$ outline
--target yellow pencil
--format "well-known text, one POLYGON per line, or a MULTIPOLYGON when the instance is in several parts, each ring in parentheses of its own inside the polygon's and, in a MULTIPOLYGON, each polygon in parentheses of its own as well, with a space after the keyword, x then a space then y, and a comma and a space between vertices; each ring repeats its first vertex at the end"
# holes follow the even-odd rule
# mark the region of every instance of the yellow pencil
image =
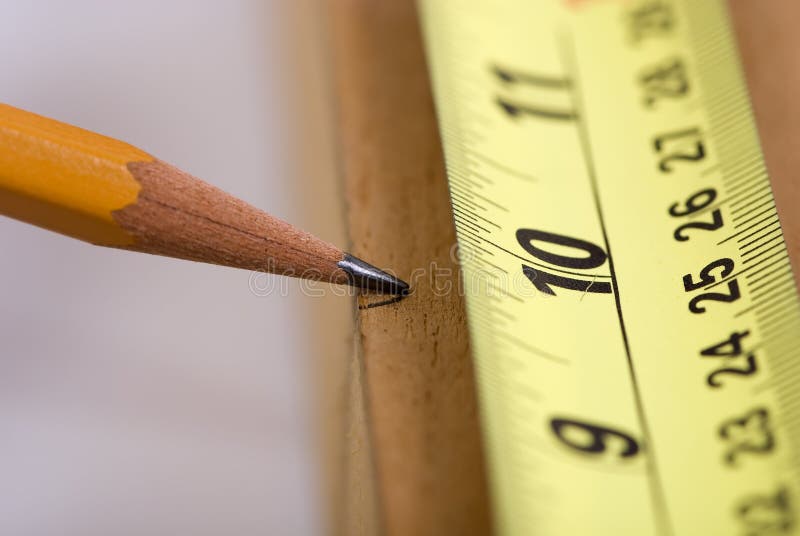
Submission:
POLYGON ((406 283, 281 220, 274 217, 126 143, 0 103, 0 214, 95 244, 215 264, 346 284, 393 294, 403 294, 409 289, 406 283))

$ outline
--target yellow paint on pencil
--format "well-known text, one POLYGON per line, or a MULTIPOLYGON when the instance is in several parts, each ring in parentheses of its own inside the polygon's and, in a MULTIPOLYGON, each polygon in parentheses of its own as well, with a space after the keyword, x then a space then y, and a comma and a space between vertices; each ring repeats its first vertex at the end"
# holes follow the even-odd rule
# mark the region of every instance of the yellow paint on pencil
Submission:
POLYGON ((140 186, 126 167, 129 162, 152 161, 152 156, 126 143, 2 104, 0 104, 0 212, 23 221, 100 245, 123 246, 132 244, 135 239, 115 222, 112 212, 136 202, 140 186))

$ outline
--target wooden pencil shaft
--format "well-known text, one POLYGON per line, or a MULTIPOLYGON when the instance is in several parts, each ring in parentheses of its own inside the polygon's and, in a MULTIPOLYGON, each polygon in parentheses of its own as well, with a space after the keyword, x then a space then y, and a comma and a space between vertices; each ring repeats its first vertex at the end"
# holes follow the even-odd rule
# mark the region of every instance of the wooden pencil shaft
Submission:
POLYGON ((0 103, 0 213, 42 227, 95 244, 233 267, 358 286, 385 292, 404 293, 406 285, 369 265, 351 257, 336 247, 288 224, 128 144, 0 103))
POLYGON ((342 251, 246 203, 159 160, 148 162, 135 162, 127 164, 130 172, 141 186, 137 201, 113 213, 115 221, 136 238, 132 244, 118 247, 184 259, 313 279, 332 279, 340 283, 347 283, 346 275, 336 265, 345 257, 342 251))

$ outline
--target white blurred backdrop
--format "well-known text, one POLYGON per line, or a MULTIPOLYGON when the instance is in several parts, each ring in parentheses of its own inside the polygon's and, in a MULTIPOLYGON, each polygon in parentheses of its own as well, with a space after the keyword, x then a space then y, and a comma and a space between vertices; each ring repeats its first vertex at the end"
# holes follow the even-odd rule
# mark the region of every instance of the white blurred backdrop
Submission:
MULTIPOLYGON (((190 534, 195 535, 311 535, 325 532, 313 407, 310 396, 311 342, 303 335, 308 301, 291 282, 288 296, 259 297, 250 292, 248 272, 98 248, 0 217, 0 535, 190 534)), ((295 149, 288 146, 298 134, 286 135, 294 119, 290 85, 283 78, 291 64, 284 2, 263 0, 71 0, 6 0, 0 3, 0 101, 128 141, 278 216, 294 222, 304 200, 293 179, 295 149)))

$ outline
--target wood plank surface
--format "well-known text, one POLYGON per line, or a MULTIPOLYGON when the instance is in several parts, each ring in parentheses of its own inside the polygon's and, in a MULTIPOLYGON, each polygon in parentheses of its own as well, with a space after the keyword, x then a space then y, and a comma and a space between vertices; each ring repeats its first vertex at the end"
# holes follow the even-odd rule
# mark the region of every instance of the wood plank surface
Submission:
POLYGON ((451 254, 455 239, 440 143, 413 0, 329 0, 345 194, 348 205, 348 223, 354 256, 365 255, 373 263, 394 270, 413 285, 413 295, 399 303, 361 310, 359 328, 367 426, 373 449, 380 527, 386 535, 487 534, 490 524, 476 402, 462 297, 456 292, 436 292, 436 285, 456 285, 458 274, 451 254), (439 275, 431 281, 432 270, 439 275))

